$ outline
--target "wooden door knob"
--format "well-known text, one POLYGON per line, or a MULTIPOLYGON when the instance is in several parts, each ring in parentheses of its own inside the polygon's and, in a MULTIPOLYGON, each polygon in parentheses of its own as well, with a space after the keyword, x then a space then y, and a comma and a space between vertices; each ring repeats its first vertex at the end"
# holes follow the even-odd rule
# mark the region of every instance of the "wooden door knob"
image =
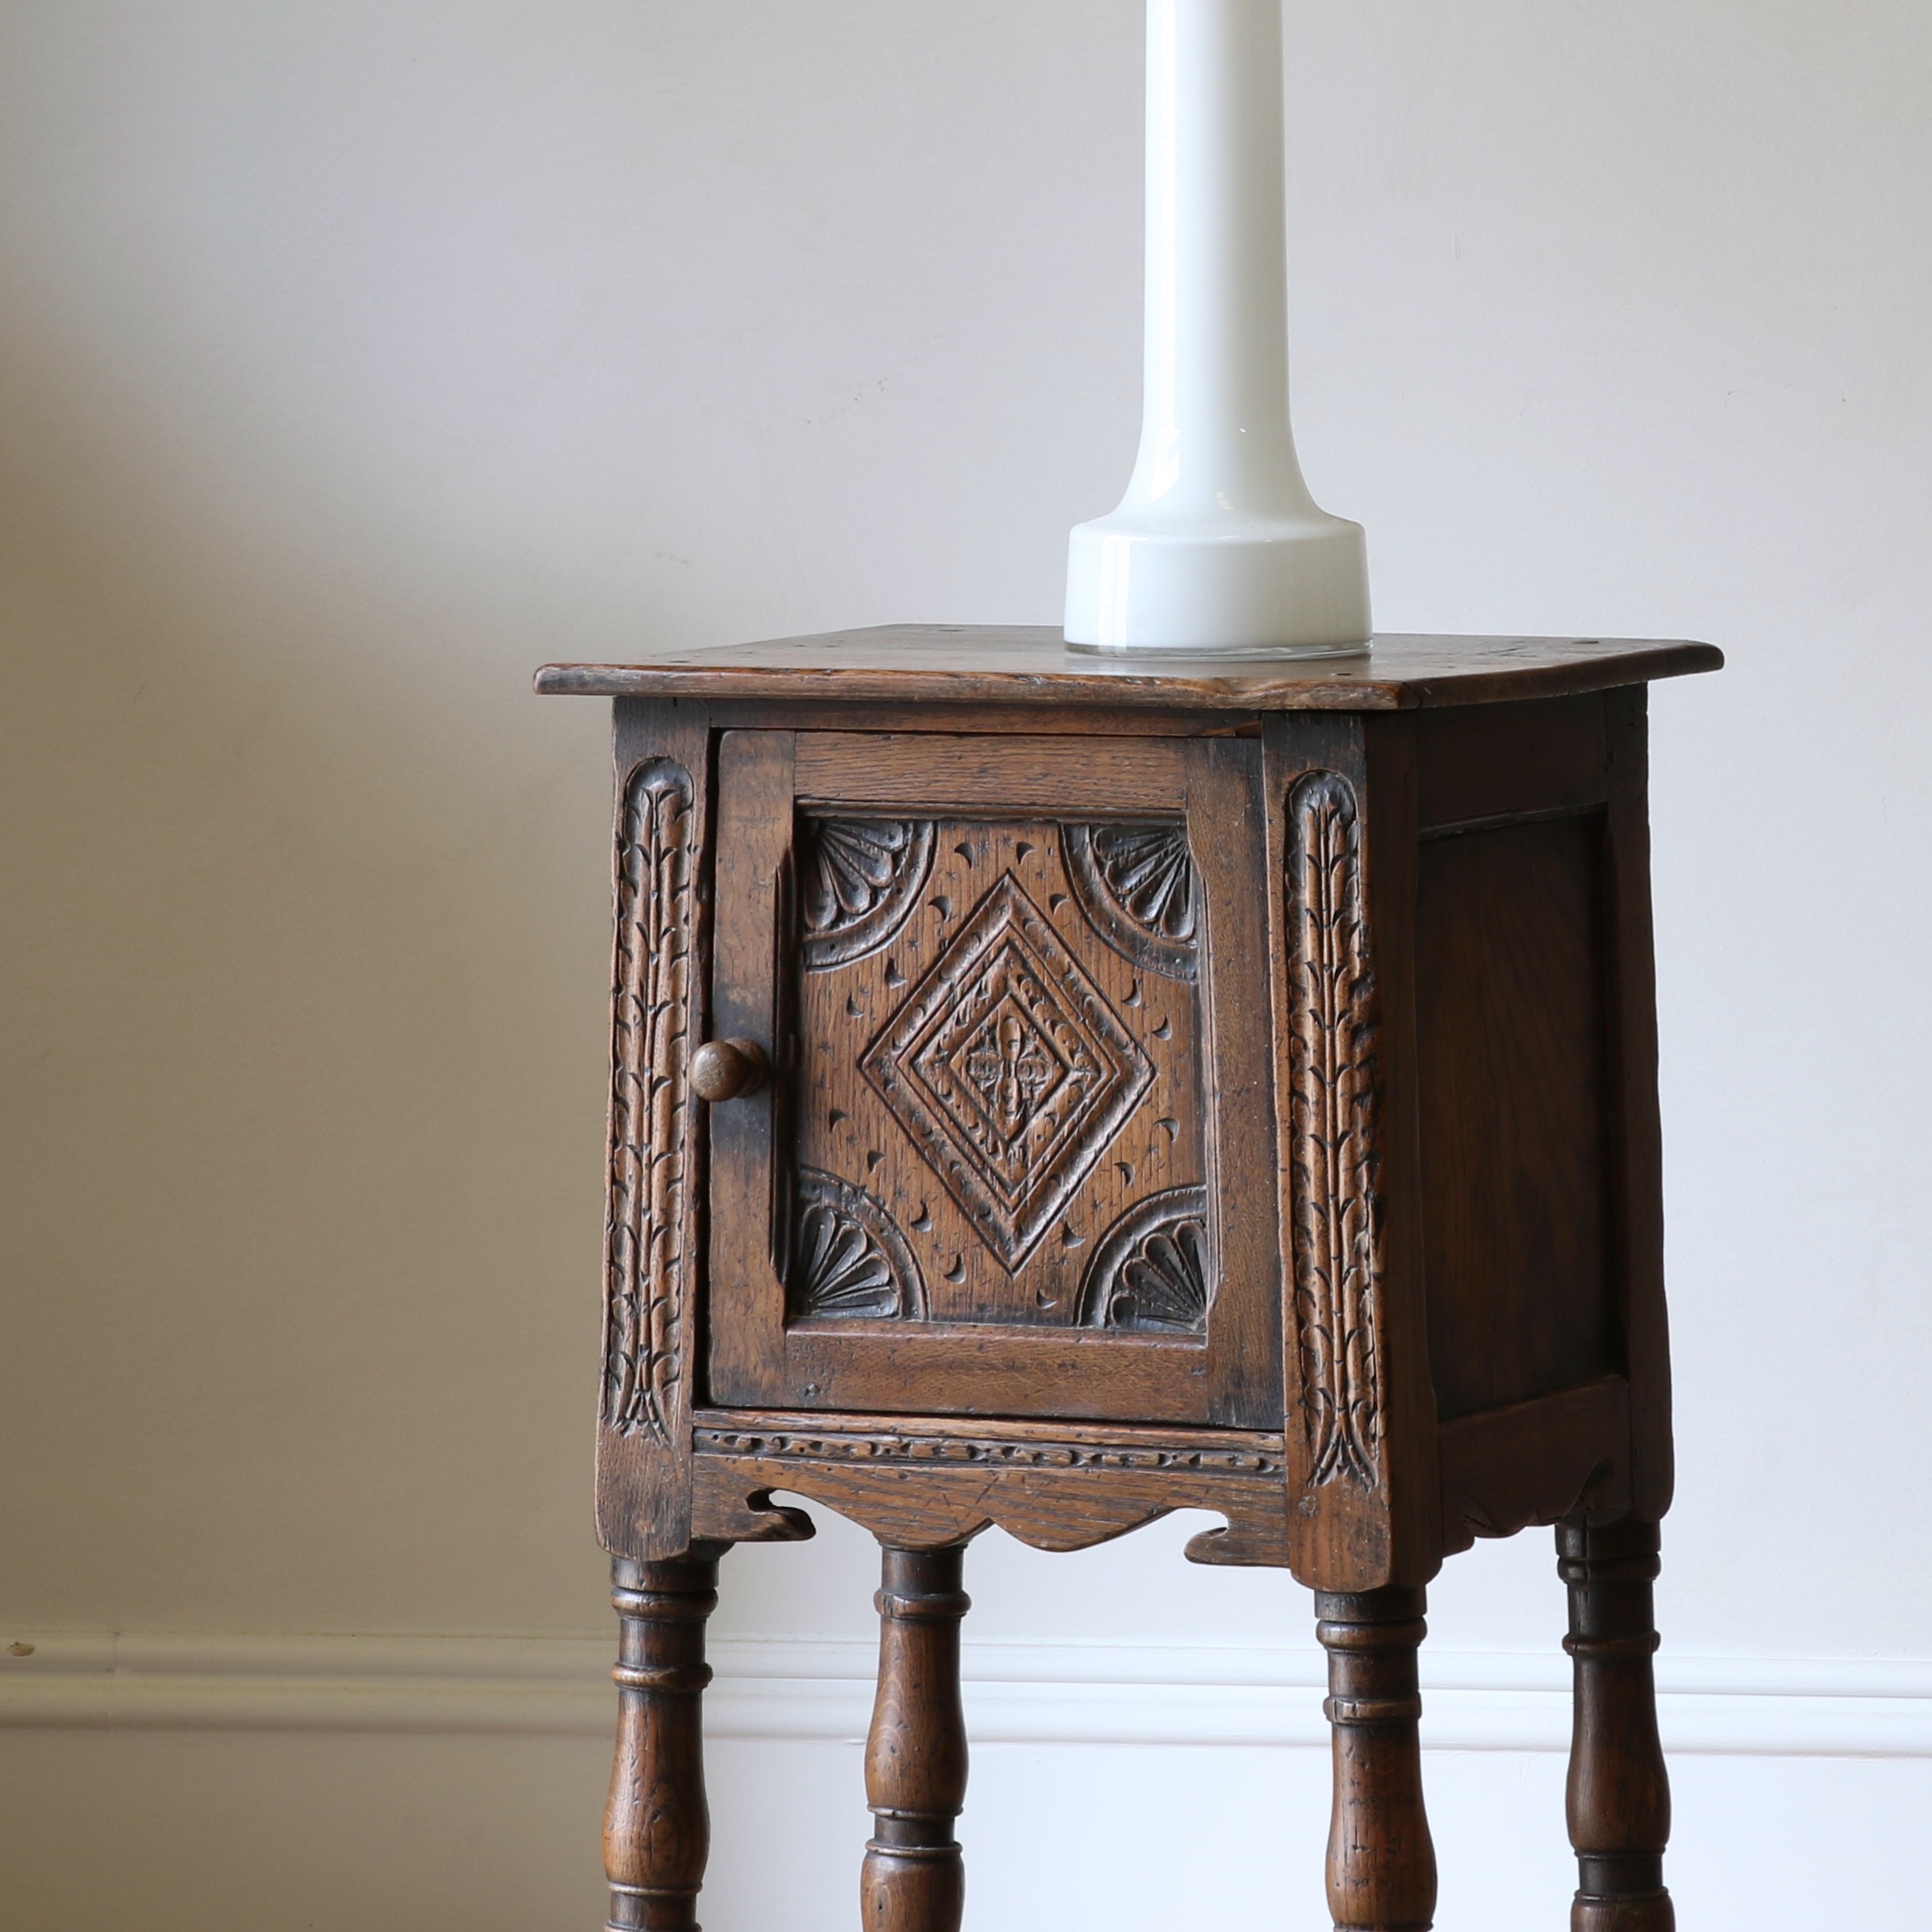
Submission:
POLYGON ((724 1103, 755 1090, 763 1081, 769 1067, 766 1054, 755 1043, 743 1039, 705 1043, 697 1051, 691 1062, 690 1084, 697 1097, 709 1103, 724 1103))

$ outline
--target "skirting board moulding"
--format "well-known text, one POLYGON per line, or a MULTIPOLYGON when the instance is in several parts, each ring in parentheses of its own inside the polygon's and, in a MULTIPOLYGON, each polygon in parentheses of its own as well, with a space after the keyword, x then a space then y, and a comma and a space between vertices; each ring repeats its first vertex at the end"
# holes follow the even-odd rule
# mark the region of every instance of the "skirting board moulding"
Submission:
MULTIPOLYGON (((609 1736, 609 1646, 599 1638, 141 1635, 102 1634, 23 1634, 0 1646, 0 1727, 609 1736)), ((1264 1746, 1327 1749, 1319 1652, 1208 1646, 968 1644, 963 1666, 970 1734, 984 1743, 1264 1746)), ((1660 1727, 1670 1753, 1793 1757, 1932 1757, 1932 1661, 1682 1657, 1665 1651, 1658 1660, 1660 1727)), ((864 1736, 873 1695, 873 1646, 860 1640, 719 1637, 710 1647, 718 1677, 706 1700, 706 1729, 718 1738, 856 1742, 864 1736)), ((1430 1652, 1425 1685, 1424 1746, 1438 1750, 1566 1751, 1570 1721, 1567 1662, 1538 1654, 1430 1652)))

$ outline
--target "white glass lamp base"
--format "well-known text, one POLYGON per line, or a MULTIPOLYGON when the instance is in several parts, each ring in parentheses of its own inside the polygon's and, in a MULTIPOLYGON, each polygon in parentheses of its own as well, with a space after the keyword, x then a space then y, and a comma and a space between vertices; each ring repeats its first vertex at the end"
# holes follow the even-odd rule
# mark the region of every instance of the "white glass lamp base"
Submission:
POLYGON ((1065 631, 1070 645, 1104 651, 1315 656, 1362 651, 1370 637, 1365 540, 1360 525, 1325 513, 1310 495, 1295 452, 1288 405, 1281 0, 1147 0, 1147 249, 1143 431, 1133 475, 1112 515, 1078 525, 1070 536, 1065 631))
POLYGON ((1371 630, 1365 537, 1361 524, 1322 513, 1293 517, 1223 516, 1179 527, 1153 514, 1120 512, 1076 527, 1070 534, 1065 633, 1070 645, 1092 649, 1305 657, 1354 655, 1367 649, 1371 630))

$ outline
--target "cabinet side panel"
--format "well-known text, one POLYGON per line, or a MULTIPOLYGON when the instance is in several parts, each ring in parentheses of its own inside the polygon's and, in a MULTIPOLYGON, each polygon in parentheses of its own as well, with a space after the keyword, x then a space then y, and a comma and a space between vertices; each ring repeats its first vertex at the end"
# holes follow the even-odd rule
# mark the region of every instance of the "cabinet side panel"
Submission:
POLYGON ((1431 1369, 1443 1421, 1546 1395, 1622 1369, 1623 1352, 1607 1210, 1609 1142, 1604 943, 1604 817, 1596 812, 1423 839, 1420 849, 1417 916, 1417 1009, 1431 1369))
POLYGON ((1382 1153, 1386 1281, 1384 1331, 1392 1518, 1390 1584, 1421 1588, 1440 1568, 1442 1546, 1437 1407, 1429 1362, 1427 1305, 1426 1200, 1421 1179, 1427 1144, 1419 1100, 1417 943, 1421 773, 1418 757, 1419 717, 1367 717, 1362 722, 1369 779, 1370 913, 1381 958, 1382 1019, 1379 1058, 1383 1093, 1382 1153))
POLYGON ((1412 722, 1416 763, 1419 822, 1424 831, 1527 814, 1543 816, 1604 805, 1609 781, 1605 700, 1596 694, 1419 714, 1412 722))
POLYGON ((1663 1259, 1662 1178, 1647 789, 1647 689, 1641 686, 1610 693, 1605 699, 1611 782, 1606 850, 1611 1032, 1612 1230, 1619 1269, 1630 1392, 1631 1507, 1645 1520, 1661 1520, 1671 1501, 1673 1477, 1669 1353, 1663 1259))

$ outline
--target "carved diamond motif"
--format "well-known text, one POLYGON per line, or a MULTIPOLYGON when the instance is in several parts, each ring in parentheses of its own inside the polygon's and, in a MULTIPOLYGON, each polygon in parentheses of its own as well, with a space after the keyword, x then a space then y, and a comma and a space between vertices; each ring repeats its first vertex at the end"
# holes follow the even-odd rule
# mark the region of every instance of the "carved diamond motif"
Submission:
POLYGON ((862 1070, 1002 1265, 1013 1273, 1081 1185, 1152 1083, 1153 1065, 1010 871, 1004 874, 861 1059, 862 1070))
MULTIPOLYGON (((943 1058, 943 1074, 928 1081, 943 1104, 951 1096, 968 1094, 978 1099, 979 1118, 989 1123, 999 1143, 1010 1148, 1066 1080, 1070 1069, 1017 1000, 1009 991, 972 1035, 943 1058)), ((1009 982, 1027 969, 1012 948, 1000 961, 1001 975, 1009 982)), ((970 1135, 976 1131, 972 1119, 958 1117, 958 1124, 970 1135)), ((936 1059, 943 1051, 936 1040, 924 1051, 936 1059)))

